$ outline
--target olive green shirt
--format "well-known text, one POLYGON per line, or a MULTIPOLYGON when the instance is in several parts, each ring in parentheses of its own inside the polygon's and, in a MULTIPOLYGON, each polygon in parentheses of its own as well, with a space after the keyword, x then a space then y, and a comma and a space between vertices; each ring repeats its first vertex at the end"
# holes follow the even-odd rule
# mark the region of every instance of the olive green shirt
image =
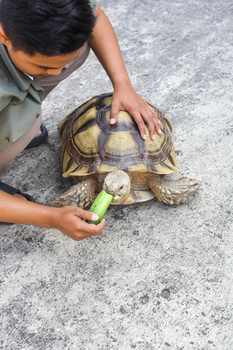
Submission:
MULTIPOLYGON (((25 133, 27 132, 34 123, 39 112, 43 98, 43 88, 39 86, 36 82, 31 79, 26 75, 15 67, 10 58, 4 45, 0 42, 0 152, 4 150, 25 133)), ((89 0, 90 6, 95 14, 96 0, 89 0)))
POLYGON ((23 73, 16 68, 10 59, 10 58, 4 45, 0 42, 0 151, 4 150, 26 132, 34 124, 43 99, 43 89, 37 84, 23 73))

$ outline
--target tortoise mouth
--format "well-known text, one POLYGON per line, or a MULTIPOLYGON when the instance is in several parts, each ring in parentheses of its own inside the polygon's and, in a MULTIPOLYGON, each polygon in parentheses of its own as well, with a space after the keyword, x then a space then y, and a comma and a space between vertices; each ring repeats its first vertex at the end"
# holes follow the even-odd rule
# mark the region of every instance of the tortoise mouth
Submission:
POLYGON ((130 191, 130 179, 127 173, 121 170, 117 170, 119 171, 114 171, 110 173, 105 177, 104 181, 103 188, 107 193, 112 195, 114 201, 121 200, 126 197, 127 197, 130 191))
POLYGON ((114 196, 113 197, 113 202, 116 201, 121 198, 120 196, 116 195, 114 196))

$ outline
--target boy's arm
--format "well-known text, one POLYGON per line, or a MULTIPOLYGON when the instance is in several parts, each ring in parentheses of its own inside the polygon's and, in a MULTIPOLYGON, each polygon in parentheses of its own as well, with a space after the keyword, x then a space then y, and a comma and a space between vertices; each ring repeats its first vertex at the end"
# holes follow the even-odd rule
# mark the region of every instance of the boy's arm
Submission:
POLYGON ((0 190, 0 222, 6 222, 23 224, 34 225, 49 228, 54 228, 59 230, 71 238, 77 241, 81 240, 90 236, 100 235, 105 225, 105 221, 103 220, 97 225, 89 224, 82 220, 83 219, 94 221, 96 220, 95 214, 77 207, 70 206, 59 208, 48 207, 15 197, 0 190))
POLYGON ((135 92, 132 86, 123 61, 116 36, 109 20, 102 10, 96 5, 96 13, 95 11, 96 21, 95 26, 93 30, 92 37, 89 41, 89 44, 108 75, 113 85, 114 90, 111 113, 111 118, 110 123, 113 124, 117 122, 117 115, 119 110, 127 110, 133 117, 138 125, 142 139, 146 139, 146 135, 144 121, 147 125, 150 132, 151 139, 154 139, 155 130, 159 134, 161 134, 158 117, 154 110, 135 92))

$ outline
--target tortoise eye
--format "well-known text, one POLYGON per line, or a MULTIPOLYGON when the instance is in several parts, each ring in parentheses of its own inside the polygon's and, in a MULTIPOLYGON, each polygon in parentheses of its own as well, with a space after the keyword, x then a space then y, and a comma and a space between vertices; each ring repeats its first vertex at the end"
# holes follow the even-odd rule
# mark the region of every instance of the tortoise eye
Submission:
POLYGON ((120 188, 120 190, 124 188, 124 186, 123 184, 120 188))

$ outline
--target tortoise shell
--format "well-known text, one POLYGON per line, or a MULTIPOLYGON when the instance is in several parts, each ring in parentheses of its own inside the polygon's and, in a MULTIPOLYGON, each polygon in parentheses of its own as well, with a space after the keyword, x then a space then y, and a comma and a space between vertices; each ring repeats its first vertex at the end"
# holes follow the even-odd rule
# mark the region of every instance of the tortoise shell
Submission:
POLYGON ((130 172, 136 172, 166 174, 178 171, 176 164, 175 152, 172 140, 172 126, 167 116, 154 107, 160 121, 161 135, 155 134, 155 140, 151 141, 147 127, 146 130, 147 137, 145 141, 141 138, 138 127, 134 120, 127 111, 119 111, 117 124, 113 125, 109 125, 111 107, 112 93, 95 96, 66 116, 60 123, 59 130, 59 134, 62 139, 62 153, 61 157, 64 177, 76 177, 109 172, 119 169, 130 172))

